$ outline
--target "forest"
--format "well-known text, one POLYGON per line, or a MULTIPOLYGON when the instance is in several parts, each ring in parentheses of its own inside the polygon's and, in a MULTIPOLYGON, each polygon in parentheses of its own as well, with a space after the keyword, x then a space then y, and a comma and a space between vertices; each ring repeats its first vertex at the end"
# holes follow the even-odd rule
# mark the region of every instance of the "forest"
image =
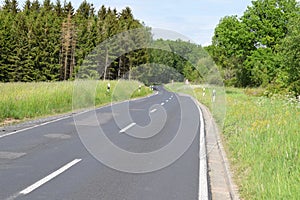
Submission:
MULTIPOLYGON (((149 84, 150 78, 145 79, 144 72, 139 72, 133 68, 141 65, 154 62, 170 66, 177 70, 176 72, 187 76, 192 80, 198 79, 195 67, 179 56, 175 56, 170 52, 159 52, 155 49, 141 47, 136 49, 138 45, 145 43, 154 42, 158 45, 166 42, 169 47, 175 49, 184 56, 191 53, 204 52, 203 48, 199 45, 181 41, 154 41, 150 31, 151 29, 138 20, 134 18, 131 10, 128 6, 119 12, 115 9, 108 8, 103 5, 97 12, 94 6, 84 0, 76 11, 70 3, 65 1, 62 5, 59 0, 54 4, 49 0, 45 0, 41 5, 38 0, 31 1, 27 0, 22 9, 20 9, 17 0, 6 0, 0 10, 0 36, 0 82, 62 81, 65 80, 73 80, 79 71, 80 78, 93 79, 111 79, 128 78, 129 71, 133 70, 136 77, 141 79, 149 84), (122 36, 123 31, 142 29, 136 33, 132 33, 132 35, 122 36), (130 46, 132 50, 130 52, 127 46, 130 46)), ((156 82, 161 83, 165 81, 157 79, 156 82)), ((150 70, 153 76, 157 71, 150 70)), ((166 83, 170 80, 164 78, 166 83)), ((179 77, 170 77, 170 79, 179 77)), ((160 70, 164 69, 160 66, 160 70)))
POLYGON ((31 1, 27 0, 22 9, 19 9, 17 0, 5 0, 3 5, 0 9, 0 53, 0 82, 56 81, 73 79, 76 72, 76 68, 82 64, 85 56, 95 48, 100 43, 112 36, 126 30, 144 27, 144 25, 133 17, 131 9, 128 7, 119 12, 115 9, 107 8, 103 5, 97 12, 93 5, 84 0, 75 12, 71 2, 61 4, 59 0, 54 4, 49 0, 45 0, 41 5, 38 0, 31 1))
POLYGON ((214 32, 211 45, 203 48, 199 45, 179 40, 175 41, 153 40, 150 27, 146 27, 143 22, 134 18, 131 8, 127 7, 120 11, 103 6, 97 11, 91 2, 83 1, 76 11, 70 1, 62 3, 58 0, 54 3, 49 0, 45 0, 41 3, 37 0, 32 1, 27 0, 24 5, 19 6, 17 0, 5 0, 0 9, 0 82, 62 81, 67 80, 73 80, 80 68, 81 72, 80 77, 90 79, 114 79, 135 77, 147 84, 151 82, 162 83, 173 79, 178 80, 188 79, 196 83, 202 82, 220 83, 217 77, 210 77, 206 80, 205 73, 212 65, 209 54, 217 65, 226 86, 247 87, 261 87, 266 88, 269 94, 278 93, 289 93, 295 96, 300 95, 300 7, 296 0, 256 0, 248 7, 242 16, 226 16, 221 19, 214 32), (139 44, 150 42, 157 46, 163 46, 167 45, 170 51, 166 51, 153 48, 137 48, 139 44), (121 33, 138 29, 145 30, 132 37, 122 37, 121 33), (118 34, 118 42, 108 42, 109 46, 103 46, 103 43, 118 34), (134 46, 131 51, 128 51, 127 45, 134 46), (100 54, 102 61, 94 61, 100 54), (158 74, 162 77, 154 79, 154 74, 158 74), (124 43, 122 49, 118 43, 124 43), (95 48, 102 43, 102 47, 95 48))
POLYGON ((256 0, 249 6, 241 17, 235 16, 226 16, 222 18, 215 29, 212 44, 206 48, 218 66, 226 85, 241 87, 260 87, 267 88, 270 94, 277 93, 290 93, 294 95, 300 95, 300 10, 299 3, 295 0, 256 0))

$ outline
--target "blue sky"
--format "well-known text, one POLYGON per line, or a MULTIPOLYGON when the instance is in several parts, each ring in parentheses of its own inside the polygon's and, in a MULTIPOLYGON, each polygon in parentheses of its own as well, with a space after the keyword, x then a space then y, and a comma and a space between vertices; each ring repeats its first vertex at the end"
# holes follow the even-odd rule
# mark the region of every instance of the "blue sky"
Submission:
MULTIPOLYGON (((227 15, 236 15, 241 16, 246 9, 248 5, 251 5, 251 0, 86 0, 90 3, 93 3, 97 11, 103 4, 110 7, 115 8, 119 11, 127 6, 131 7, 133 13, 136 18, 143 22, 148 26, 156 28, 166 29, 177 32, 191 39, 192 41, 205 46, 211 43, 211 39, 215 28, 221 18, 227 15)), ((72 4, 76 9, 80 4, 82 0, 71 0, 72 4)), ((21 7, 25 0, 19 1, 21 7)))
POLYGON ((246 9, 248 5, 251 5, 251 0, 128 0, 124 1, 120 0, 107 0, 99 2, 95 1, 94 4, 97 8, 101 3, 113 7, 115 7, 119 10, 129 5, 132 8, 134 16, 144 22, 147 26, 175 31, 189 38, 193 41, 204 46, 210 44, 214 29, 221 18, 227 15, 237 15, 241 16, 246 9))

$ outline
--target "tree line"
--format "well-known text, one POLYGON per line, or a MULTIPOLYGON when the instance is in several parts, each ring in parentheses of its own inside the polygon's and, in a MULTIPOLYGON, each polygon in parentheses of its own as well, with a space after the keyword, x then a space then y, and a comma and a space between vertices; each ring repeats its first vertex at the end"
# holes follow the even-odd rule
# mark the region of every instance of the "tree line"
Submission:
MULTIPOLYGON (((78 66, 82 65, 86 56, 100 43, 114 35, 127 30, 144 27, 143 23, 133 17, 132 10, 128 7, 119 12, 115 9, 108 8, 103 5, 97 12, 94 6, 86 1, 83 1, 76 11, 70 2, 64 2, 63 4, 58 0, 54 4, 49 0, 44 0, 41 5, 38 0, 31 1, 27 0, 20 10, 17 0, 5 0, 0 10, 0 76, 0 82, 12 82, 21 81, 25 82, 34 81, 54 81, 74 79, 78 66)), ((127 63, 124 61, 118 64, 113 64, 121 68, 127 63)), ((111 76, 106 78, 114 78, 118 76, 116 69, 111 76)))
POLYGON ((49 0, 45 0, 41 5, 38 0, 31 1, 27 0, 20 10, 17 0, 5 0, 3 5, 0 9, 0 82, 58 81, 65 80, 71 80, 76 77, 87 79, 116 79, 123 78, 128 79, 133 78, 138 79, 147 84, 160 83, 165 83, 171 80, 181 81, 185 78, 199 83, 202 79, 196 66, 201 65, 197 59, 208 56, 201 46, 180 40, 175 41, 158 39, 154 40, 151 33, 151 29, 133 17, 131 9, 127 7, 119 12, 115 9, 107 8, 103 5, 97 12, 93 5, 84 0, 75 12, 71 2, 65 2, 61 4, 60 0, 53 3, 49 0), (126 32, 126 31, 141 29, 141 31, 126 32), (162 50, 167 46, 169 51, 162 50), (157 48, 147 48, 151 46, 157 48))
POLYGON ((300 7, 296 0, 254 0, 241 17, 233 16, 227 16, 221 19, 215 30, 211 45, 206 48, 219 67, 226 84, 241 87, 266 87, 271 93, 286 92, 290 92, 296 95, 300 95, 300 7))
MULTIPOLYGON (((189 79, 190 81, 220 84, 217 71, 212 71, 213 63, 201 46, 180 40, 175 41, 153 40, 150 29, 134 17, 130 8, 128 7, 120 11, 103 6, 97 11, 92 4, 84 0, 76 11, 70 1, 62 3, 58 0, 54 4, 49 0, 45 0, 41 5, 38 0, 31 1, 27 0, 20 10, 17 0, 5 0, 0 10, 0 82, 15 82, 73 80, 80 67, 82 78, 93 79, 107 79, 130 78, 134 76, 148 84, 152 82, 163 83, 172 80, 178 80, 189 79), (130 38, 119 33, 140 28, 146 29, 130 38), (115 36, 120 35, 116 42, 94 49, 100 44, 115 36), (163 46, 159 49, 142 47, 143 43, 150 43, 154 46, 163 46), (126 45, 130 43, 141 47, 130 50, 126 45), (168 51, 163 50, 167 45, 168 51)), ((233 16, 227 16, 221 19, 215 30, 211 45, 205 48, 209 53, 217 65, 226 85, 242 87, 267 87, 269 92, 291 92, 296 95, 300 95, 300 8, 296 0, 255 0, 247 9, 241 17, 233 16)))
POLYGON ((211 70, 214 66, 213 60, 209 58, 209 54, 199 45, 178 39, 176 40, 153 39, 152 35, 149 28, 143 29, 136 29, 131 32, 124 32, 124 34, 119 34, 112 37, 107 41, 96 47, 84 60, 79 72, 77 73, 77 77, 85 79, 117 79, 121 78, 126 79, 133 79, 138 80, 147 85, 168 83, 171 81, 182 81, 186 79, 199 83, 208 82, 212 83, 212 79, 208 80, 207 78, 211 74, 211 70))

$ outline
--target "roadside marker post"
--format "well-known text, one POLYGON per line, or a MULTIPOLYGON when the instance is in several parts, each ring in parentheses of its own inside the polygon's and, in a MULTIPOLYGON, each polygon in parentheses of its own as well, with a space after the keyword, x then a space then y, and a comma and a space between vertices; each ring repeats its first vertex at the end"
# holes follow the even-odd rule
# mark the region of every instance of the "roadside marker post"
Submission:
POLYGON ((107 86, 107 92, 110 92, 110 83, 108 83, 107 86))
POLYGON ((213 89, 212 94, 212 102, 215 102, 216 96, 216 91, 217 90, 213 89))

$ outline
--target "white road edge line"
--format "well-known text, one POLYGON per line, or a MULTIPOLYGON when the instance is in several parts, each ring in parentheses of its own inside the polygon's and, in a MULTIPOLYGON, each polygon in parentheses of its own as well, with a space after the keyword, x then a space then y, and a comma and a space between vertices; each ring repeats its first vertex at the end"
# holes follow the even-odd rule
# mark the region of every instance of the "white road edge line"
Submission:
POLYGON ((208 182, 208 177, 207 156, 206 147, 205 126, 203 113, 200 107, 200 104, 196 99, 189 95, 185 94, 179 93, 180 96, 190 97, 194 102, 198 109, 200 116, 200 133, 199 152, 199 182, 198 199, 201 200, 207 200, 209 199, 208 182))
POLYGON ((157 111, 157 109, 154 109, 149 112, 152 113, 153 113, 157 111))
POLYGON ((136 123, 132 123, 130 124, 121 130, 120 129, 120 133, 124 133, 125 131, 129 129, 135 125, 136 125, 136 123))
POLYGON ((73 116, 67 116, 57 119, 46 122, 41 124, 35 125, 31 127, 26 128, 12 132, 6 134, 0 135, 0 138, 2 138, 12 135, 17 134, 17 133, 32 129, 34 129, 34 128, 49 124, 55 122, 65 119, 72 117, 73 116))
POLYGON ((0 139, 5 137, 19 133, 25 131, 36 128, 42 126, 52 123, 69 118, 76 116, 92 111, 95 111, 104 108, 119 104, 129 101, 133 101, 142 99, 146 99, 146 98, 154 96, 159 94, 159 92, 156 92, 156 93, 149 95, 146 97, 139 98, 135 99, 127 100, 124 101, 111 103, 107 105, 94 109, 88 109, 84 111, 76 113, 77 114, 71 114, 67 116, 53 120, 40 124, 36 125, 26 128, 22 129, 12 132, 1 135, 0 134, 0 139))
POLYGON ((164 104, 165 103, 161 103, 162 107, 164 104))
POLYGON ((54 172, 50 174, 44 178, 38 181, 30 186, 26 188, 20 192, 18 193, 24 195, 28 194, 44 184, 48 182, 54 178, 70 168, 82 160, 83 159, 76 159, 62 167, 54 172))
POLYGON ((208 200, 209 197, 208 192, 208 186, 207 167, 207 157, 206 146, 205 129, 204 125, 205 126, 203 114, 198 101, 193 98, 192 98, 194 101, 199 111, 200 117, 200 130, 199 157, 199 192, 198 199, 201 200, 208 200))

